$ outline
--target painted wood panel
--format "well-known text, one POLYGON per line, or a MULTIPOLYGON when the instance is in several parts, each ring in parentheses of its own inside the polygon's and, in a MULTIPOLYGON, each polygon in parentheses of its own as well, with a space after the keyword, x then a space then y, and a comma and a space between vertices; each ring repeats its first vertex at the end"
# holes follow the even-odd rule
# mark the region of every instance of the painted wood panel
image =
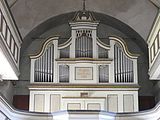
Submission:
POLYGON ((108 111, 111 112, 118 112, 118 96, 115 94, 111 94, 113 95, 108 95, 107 97, 108 103, 107 101, 108 111))
POLYGON ((88 103, 87 106, 87 110, 101 110, 101 105, 98 103, 88 103))
POLYGON ((61 98, 60 94, 52 94, 50 97, 50 101, 51 99, 50 104, 50 112, 52 112, 59 111, 60 110, 61 100, 60 102, 61 98))
POLYGON ((129 94, 125 94, 124 96, 123 94, 123 100, 124 104, 123 102, 124 110, 122 111, 127 112, 133 112, 134 110, 134 99, 133 95, 129 94))
POLYGON ((44 112, 44 109, 45 105, 44 107, 45 103, 44 105, 45 99, 43 94, 35 94, 34 97, 34 111, 37 112, 44 112))

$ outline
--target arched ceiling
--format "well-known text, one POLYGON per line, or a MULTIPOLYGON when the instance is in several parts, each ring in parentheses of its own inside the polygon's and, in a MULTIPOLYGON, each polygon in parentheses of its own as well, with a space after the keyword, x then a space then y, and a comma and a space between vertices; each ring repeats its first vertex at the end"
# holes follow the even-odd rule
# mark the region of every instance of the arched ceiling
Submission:
MULTIPOLYGON (((70 34, 68 32, 72 32, 68 29, 70 29, 68 22, 71 21, 76 12, 69 12, 71 13, 62 14, 55 17, 53 17, 47 20, 36 27, 28 34, 24 37, 22 46, 21 51, 22 58, 25 51, 31 43, 35 40, 44 40, 50 36, 59 35, 64 39, 68 38, 69 40, 70 34), (53 30, 52 29, 62 25, 68 25, 68 27, 66 26, 68 28, 61 28, 60 30, 56 31, 52 31, 53 30), (68 36, 64 35, 64 32, 66 34, 67 32, 67 35, 68 36), (48 35, 48 31, 51 31, 49 33, 48 35), (64 31, 65 30, 67 31, 64 31)), ((142 37, 134 30, 130 27, 124 23, 112 17, 101 13, 93 12, 92 12, 95 18, 98 18, 99 22, 100 20, 100 25, 106 25, 111 26, 111 28, 115 29, 122 33, 121 35, 116 33, 112 33, 110 34, 106 32, 101 36, 100 37, 98 33, 98 36, 103 39, 106 38, 111 35, 117 35, 123 39, 129 39, 136 43, 146 56, 148 55, 148 48, 146 43, 142 37)), ((103 30, 100 31, 104 32, 103 30)), ((97 29, 99 28, 98 26, 97 29)))
MULTIPOLYGON (((92 11, 103 14, 108 15, 117 19, 121 21, 129 26, 134 30, 145 40, 146 40, 153 23, 156 16, 158 10, 156 6, 154 6, 150 0, 86 0, 86 9, 92 11)), ((22 38, 26 37, 26 35, 40 24, 44 22, 49 19, 62 14, 69 13, 75 11, 81 10, 82 8, 82 0, 8 0, 8 2, 11 8, 11 11, 14 17, 20 32, 22 36, 22 38)))

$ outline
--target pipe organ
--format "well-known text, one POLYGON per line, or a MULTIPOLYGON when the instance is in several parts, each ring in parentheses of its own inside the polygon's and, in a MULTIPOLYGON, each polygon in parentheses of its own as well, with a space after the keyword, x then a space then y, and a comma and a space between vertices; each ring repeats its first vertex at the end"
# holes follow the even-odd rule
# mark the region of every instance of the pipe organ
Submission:
POLYGON ((108 38, 107 44, 98 38, 96 30, 99 23, 94 17, 91 12, 87 11, 78 11, 72 21, 69 23, 71 27, 72 35, 67 41, 62 44, 58 44, 59 37, 52 37, 46 40, 39 54, 30 56, 31 61, 30 84, 29 88, 30 92, 30 111, 45 112, 53 112, 61 110, 104 110, 112 112, 131 112, 138 111, 138 91, 139 87, 138 83, 137 66, 137 60, 138 56, 130 53, 127 48, 126 44, 121 38, 112 36, 108 38))

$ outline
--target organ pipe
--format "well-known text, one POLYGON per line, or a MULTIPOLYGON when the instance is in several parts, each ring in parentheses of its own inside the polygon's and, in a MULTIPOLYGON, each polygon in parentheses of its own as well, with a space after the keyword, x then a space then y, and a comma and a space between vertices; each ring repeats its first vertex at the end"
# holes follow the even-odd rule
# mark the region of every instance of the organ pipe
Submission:
POLYGON ((114 49, 114 64, 115 82, 118 83, 125 83, 123 82, 127 83, 134 82, 133 80, 134 78, 132 77, 134 77, 133 73, 134 75, 133 70, 133 61, 124 54, 122 49, 119 45, 115 44, 114 49))
POLYGON ((53 82, 53 75, 54 57, 53 59, 54 55, 54 46, 52 45, 50 46, 49 46, 46 50, 44 54, 37 59, 35 61, 35 75, 34 73, 35 79, 34 77, 35 82, 53 82))
POLYGON ((93 44, 92 43, 92 38, 87 36, 84 32, 82 35, 82 36, 76 38, 76 46, 75 44, 76 51, 75 49, 76 53, 76 57, 90 57, 90 59, 93 55, 91 54, 93 54, 92 50, 93 46, 92 48, 93 44))

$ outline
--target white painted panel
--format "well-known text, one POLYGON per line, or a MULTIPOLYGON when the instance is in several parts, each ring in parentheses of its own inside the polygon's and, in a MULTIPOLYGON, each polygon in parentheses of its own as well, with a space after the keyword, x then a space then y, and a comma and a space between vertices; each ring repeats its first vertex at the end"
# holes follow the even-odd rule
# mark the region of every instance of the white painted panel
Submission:
POLYGON ((158 49, 158 40, 156 36, 154 44, 155 46, 155 53, 157 53, 158 49))
POLYGON ((108 110, 110 112, 117 112, 118 110, 118 97, 115 93, 115 96, 113 93, 112 95, 108 95, 107 98, 108 103, 107 101, 108 110))
POLYGON ((98 103, 88 103, 87 106, 87 110, 101 110, 101 105, 98 103))
POLYGON ((7 29, 7 40, 6 40, 9 47, 10 45, 11 40, 10 42, 11 38, 10 40, 11 36, 9 29, 7 29))
POLYGON ((155 47, 151 46, 151 62, 153 60, 155 56, 154 53, 154 48, 155 47))
POLYGON ((124 112, 133 112, 134 110, 134 98, 132 94, 125 94, 124 96, 123 94, 123 98, 124 104, 123 102, 124 106, 123 104, 124 108, 124 112))
POLYGON ((52 94, 50 97, 50 101, 51 99, 50 104, 50 112, 53 112, 61 110, 60 109, 60 105, 61 105, 60 101, 61 97, 60 94, 52 94))
POLYGON ((44 112, 44 106, 45 108, 44 104, 45 100, 44 99, 44 95, 42 94, 35 94, 34 97, 34 111, 37 112, 44 112))
POLYGON ((14 50, 14 45, 15 43, 13 37, 11 39, 11 50, 12 54, 14 50))
POLYGON ((93 67, 75 67, 75 79, 78 80, 93 80, 93 67))
POLYGON ((96 97, 92 99, 84 99, 85 107, 86 110, 105 110, 105 98, 100 98, 96 97))
POLYGON ((68 103, 67 106, 67 110, 80 110, 81 108, 81 104, 79 103, 68 103))
POLYGON ((16 45, 15 49, 15 53, 14 57, 17 61, 18 60, 17 56, 18 58, 18 47, 16 45))
POLYGON ((5 38, 5 36, 7 27, 6 23, 4 19, 1 20, 3 21, 2 28, 2 33, 5 38))
POLYGON ((79 99, 71 99, 73 98, 69 99, 63 98, 63 100, 61 101, 63 101, 61 106, 61 110, 84 110, 84 101, 79 99))

